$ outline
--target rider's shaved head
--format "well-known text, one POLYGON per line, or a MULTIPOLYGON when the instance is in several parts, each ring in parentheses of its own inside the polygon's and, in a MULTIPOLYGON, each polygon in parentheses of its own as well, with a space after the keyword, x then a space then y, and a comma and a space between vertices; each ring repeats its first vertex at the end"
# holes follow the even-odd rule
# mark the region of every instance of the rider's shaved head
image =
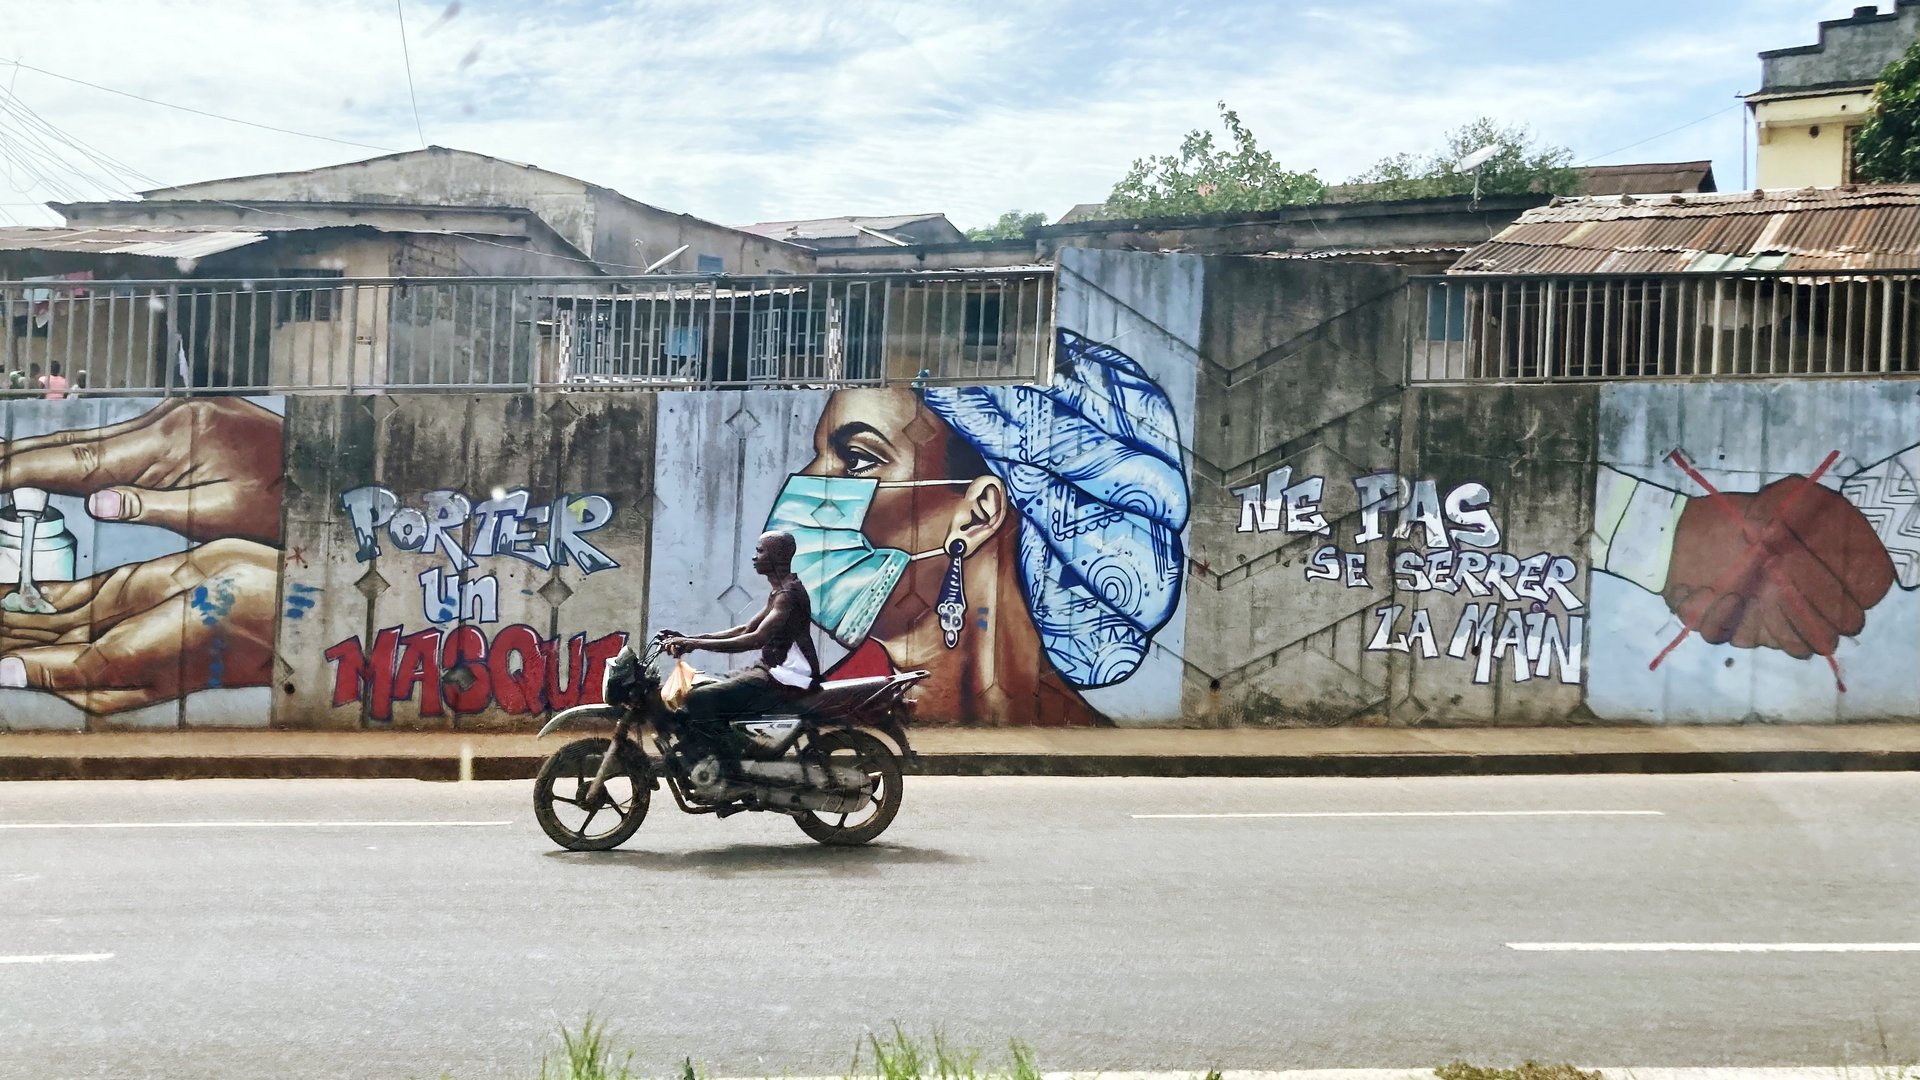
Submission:
POLYGON ((797 549, 796 542, 790 534, 780 531, 769 531, 761 534, 756 548, 755 569, 762 573, 784 573, 788 571, 797 549))

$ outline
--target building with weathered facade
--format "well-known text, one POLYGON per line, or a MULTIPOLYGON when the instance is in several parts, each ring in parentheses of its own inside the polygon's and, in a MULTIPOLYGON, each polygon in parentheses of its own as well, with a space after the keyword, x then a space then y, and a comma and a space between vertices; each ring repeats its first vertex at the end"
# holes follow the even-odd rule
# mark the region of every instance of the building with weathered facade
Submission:
POLYGON ((335 204, 316 212, 308 203, 133 203, 140 210, 95 214, 89 205, 60 205, 74 223, 65 226, 0 228, 0 277, 16 283, 0 295, 0 364, 7 371, 60 368, 99 389, 410 385, 432 377, 413 357, 435 337, 470 353, 517 333, 529 342, 497 379, 524 381, 532 353, 532 324, 508 306, 465 311, 458 297, 432 297, 390 283, 398 279, 453 275, 511 278, 601 273, 582 252, 527 209, 335 204), (120 223, 91 224, 97 215, 120 223))
POLYGON ((263 202, 314 206, 396 204, 529 209, 591 260, 592 265, 612 273, 632 273, 647 269, 669 272, 749 274, 810 271, 814 266, 807 249, 636 201, 615 190, 553 171, 472 152, 436 146, 315 169, 211 180, 143 192, 140 201, 86 204, 89 224, 139 223, 140 207, 168 203, 183 218, 263 202))
POLYGON ((1847 18, 1820 22, 1816 43, 1761 52, 1761 88, 1745 97, 1757 131, 1757 186, 1764 188, 1833 186, 1852 182, 1853 137, 1871 114, 1874 86, 1883 71, 1920 37, 1920 0, 1894 0, 1891 10, 1882 12, 1874 3, 1857 7, 1847 18))

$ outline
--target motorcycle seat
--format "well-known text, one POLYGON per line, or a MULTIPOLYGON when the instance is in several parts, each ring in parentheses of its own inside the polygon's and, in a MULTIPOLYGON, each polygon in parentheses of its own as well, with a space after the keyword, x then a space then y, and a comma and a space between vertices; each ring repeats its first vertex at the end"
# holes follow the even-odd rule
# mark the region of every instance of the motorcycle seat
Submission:
POLYGON ((824 683, 819 690, 795 701, 792 706, 795 711, 826 717, 836 717, 855 710, 889 687, 903 680, 903 675, 893 675, 837 680, 824 683))

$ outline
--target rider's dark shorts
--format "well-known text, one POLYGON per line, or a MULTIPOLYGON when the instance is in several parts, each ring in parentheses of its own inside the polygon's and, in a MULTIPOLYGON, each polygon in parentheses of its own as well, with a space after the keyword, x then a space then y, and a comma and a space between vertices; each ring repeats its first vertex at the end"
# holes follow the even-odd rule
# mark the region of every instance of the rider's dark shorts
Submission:
POLYGON ((789 705, 800 694, 775 680, 765 667, 755 665, 716 681, 697 685, 689 691, 682 709, 691 717, 703 719, 744 716, 777 711, 789 705))

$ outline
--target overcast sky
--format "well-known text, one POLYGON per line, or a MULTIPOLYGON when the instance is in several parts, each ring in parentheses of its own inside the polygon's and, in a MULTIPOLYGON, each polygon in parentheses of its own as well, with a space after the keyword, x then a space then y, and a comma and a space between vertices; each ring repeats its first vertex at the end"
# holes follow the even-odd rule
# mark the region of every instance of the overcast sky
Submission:
POLYGON ((1101 200, 1135 157, 1172 150, 1187 129, 1215 123, 1214 101, 1224 98, 1284 164, 1342 181, 1387 153, 1436 146, 1443 132, 1481 114, 1527 124, 1587 164, 1712 158, 1722 189, 1741 187, 1745 123, 1736 95, 1758 86, 1757 50, 1813 43, 1818 19, 1845 17, 1854 0, 1416 0, 1337 3, 1284 0, 1106 3, 1087 0, 736 0, 717 4, 666 0, 402 0, 419 118, 416 126, 395 0, 7 0, 0 4, 0 64, 0 84, 12 93, 0 129, 10 152, 41 156, 35 169, 7 162, 0 211, 23 223, 58 222, 38 203, 239 174, 309 168, 432 143, 524 161, 615 188, 646 202, 732 224, 848 213, 945 212, 964 228, 1016 207, 1058 216, 1076 202, 1101 200), (45 71, 178 105, 368 146, 270 132, 134 100, 51 76, 45 71), (58 139, 75 138, 121 163, 119 175, 88 162, 58 139), (22 150, 22 106, 45 122, 41 148, 22 150), (56 151, 75 167, 64 173, 44 163, 56 151))

